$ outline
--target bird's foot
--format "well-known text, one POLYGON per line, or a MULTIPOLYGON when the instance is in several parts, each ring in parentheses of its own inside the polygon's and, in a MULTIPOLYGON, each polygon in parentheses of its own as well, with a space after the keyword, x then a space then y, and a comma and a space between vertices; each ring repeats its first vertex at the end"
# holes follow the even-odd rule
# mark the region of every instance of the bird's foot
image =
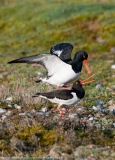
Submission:
POLYGON ((69 113, 69 108, 66 108, 66 112, 69 113))
POLYGON ((60 86, 59 87, 58 85, 57 90, 60 90, 60 86))
POLYGON ((69 86, 63 86, 63 88, 67 90, 71 90, 73 88, 69 86))
POLYGON ((64 112, 61 110, 59 111, 61 116, 65 116, 64 112))
POLYGON ((65 115, 63 111, 62 110, 60 105, 59 104, 57 108, 61 116, 64 116, 65 115))

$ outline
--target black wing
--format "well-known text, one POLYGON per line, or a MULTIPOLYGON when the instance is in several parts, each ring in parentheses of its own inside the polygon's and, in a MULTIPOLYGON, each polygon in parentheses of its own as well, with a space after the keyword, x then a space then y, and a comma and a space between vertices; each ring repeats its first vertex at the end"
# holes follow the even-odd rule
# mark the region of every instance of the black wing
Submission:
POLYGON ((49 99, 52 99, 56 97, 57 98, 63 100, 67 100, 73 98, 73 95, 71 94, 72 90, 55 90, 55 91, 43 93, 37 93, 32 97, 36 97, 40 96, 40 95, 49 99))
POLYGON ((69 43, 61 43, 57 44, 52 47, 51 46, 50 53, 51 54, 58 56, 62 61, 63 61, 67 63, 72 60, 71 58, 71 54, 73 49, 73 45, 69 43))

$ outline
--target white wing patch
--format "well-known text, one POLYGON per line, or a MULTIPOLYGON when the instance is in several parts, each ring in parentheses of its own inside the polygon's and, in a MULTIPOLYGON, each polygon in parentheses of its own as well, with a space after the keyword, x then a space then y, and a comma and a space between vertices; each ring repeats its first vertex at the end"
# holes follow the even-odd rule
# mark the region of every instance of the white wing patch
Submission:
POLYGON ((55 51, 56 50, 52 49, 55 55, 56 54, 59 58, 63 50, 59 50, 55 51))

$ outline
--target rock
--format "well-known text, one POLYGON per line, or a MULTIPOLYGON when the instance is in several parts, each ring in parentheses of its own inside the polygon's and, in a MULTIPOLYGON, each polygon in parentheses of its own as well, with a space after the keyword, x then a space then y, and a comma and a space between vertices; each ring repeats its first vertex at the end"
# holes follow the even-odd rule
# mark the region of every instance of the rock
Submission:
POLYGON ((88 116, 87 118, 85 115, 84 120, 88 120, 88 116))
POLYGON ((101 111, 105 108, 101 105, 98 105, 96 106, 99 111, 101 111))
POLYGON ((66 160, 74 160, 73 156, 66 153, 62 153, 61 158, 61 159, 66 160))
POLYGON ((6 113, 8 111, 5 109, 0 108, 0 114, 6 113))
POLYGON ((12 112, 9 110, 8 110, 5 115, 10 116, 12 112))
POLYGON ((86 110, 86 107, 80 106, 78 106, 77 109, 77 111, 81 111, 86 110))
POLYGON ((8 107, 13 108, 15 108, 15 105, 13 104, 8 104, 8 107))
POLYGON ((97 37, 96 41, 97 39, 97 42, 102 43, 106 42, 104 41, 106 40, 102 39, 102 37, 97 37))
POLYGON ((44 113, 44 112, 40 110, 41 111, 37 111, 36 114, 38 114, 43 115, 44 113))
POLYGON ((36 113, 37 111, 34 109, 31 110, 32 113, 36 113))
POLYGON ((61 156, 62 151, 61 153, 61 147, 59 146, 55 146, 52 148, 51 149, 49 153, 49 155, 55 158, 60 158, 61 156))
POLYGON ((115 105, 111 105, 113 106, 109 106, 109 110, 112 112, 115 111, 115 105))
POLYGON ((14 99, 11 97, 9 97, 4 100, 9 103, 10 102, 14 99))
POLYGON ((113 105, 114 101, 112 100, 111 100, 107 102, 109 105, 113 105))
POLYGON ((92 121, 95 119, 92 117, 90 117, 89 120, 92 121))
POLYGON ((114 86, 113 84, 112 89, 115 90, 115 85, 114 86))
POLYGON ((102 105, 106 103, 102 100, 100 99, 99 99, 98 99, 94 101, 95 103, 95 105, 102 105))
POLYGON ((92 109, 93 110, 97 111, 99 109, 95 106, 93 106, 92 109))
POLYGON ((112 67, 110 68, 115 69, 115 64, 114 64, 110 66, 112 67))
POLYGON ((96 87, 96 89, 100 89, 104 87, 103 84, 97 84, 96 87))
POLYGON ((114 54, 115 54, 115 47, 112 47, 110 50, 111 53, 114 54))
POLYGON ((113 123, 114 129, 115 127, 115 123, 113 123))
POLYGON ((14 106, 15 108, 20 110, 22 107, 16 104, 14 106))
POLYGON ((47 113, 47 108, 45 107, 40 110, 45 113, 46 111, 47 113))
POLYGON ((75 116, 78 114, 74 114, 70 113, 68 117, 72 119, 76 117, 75 116))
POLYGON ((46 113, 45 116, 48 117, 49 117, 49 113, 46 113))
POLYGON ((4 120, 8 118, 8 116, 6 115, 2 115, 1 119, 4 120))
POLYGON ((17 115, 21 116, 25 116, 26 114, 26 112, 22 112, 24 113, 20 113, 17 115))
POLYGON ((44 76, 44 73, 42 72, 38 72, 38 76, 41 78, 45 77, 44 76))

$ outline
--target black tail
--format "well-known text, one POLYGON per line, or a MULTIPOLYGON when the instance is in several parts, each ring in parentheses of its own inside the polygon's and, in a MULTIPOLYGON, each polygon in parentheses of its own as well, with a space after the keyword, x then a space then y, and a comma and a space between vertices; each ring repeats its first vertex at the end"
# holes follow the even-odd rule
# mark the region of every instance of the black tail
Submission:
POLYGON ((38 80, 34 82, 39 83, 43 80, 38 80))
POLYGON ((32 98, 37 97, 40 95, 40 92, 36 93, 33 97, 32 95, 32 98))
MULTIPOLYGON (((24 60, 23 59, 21 60, 21 59, 12 60, 12 61, 8 62, 8 64, 11 64, 11 63, 29 63, 28 61, 24 60)), ((31 62, 30 63, 31 63, 31 62)))

